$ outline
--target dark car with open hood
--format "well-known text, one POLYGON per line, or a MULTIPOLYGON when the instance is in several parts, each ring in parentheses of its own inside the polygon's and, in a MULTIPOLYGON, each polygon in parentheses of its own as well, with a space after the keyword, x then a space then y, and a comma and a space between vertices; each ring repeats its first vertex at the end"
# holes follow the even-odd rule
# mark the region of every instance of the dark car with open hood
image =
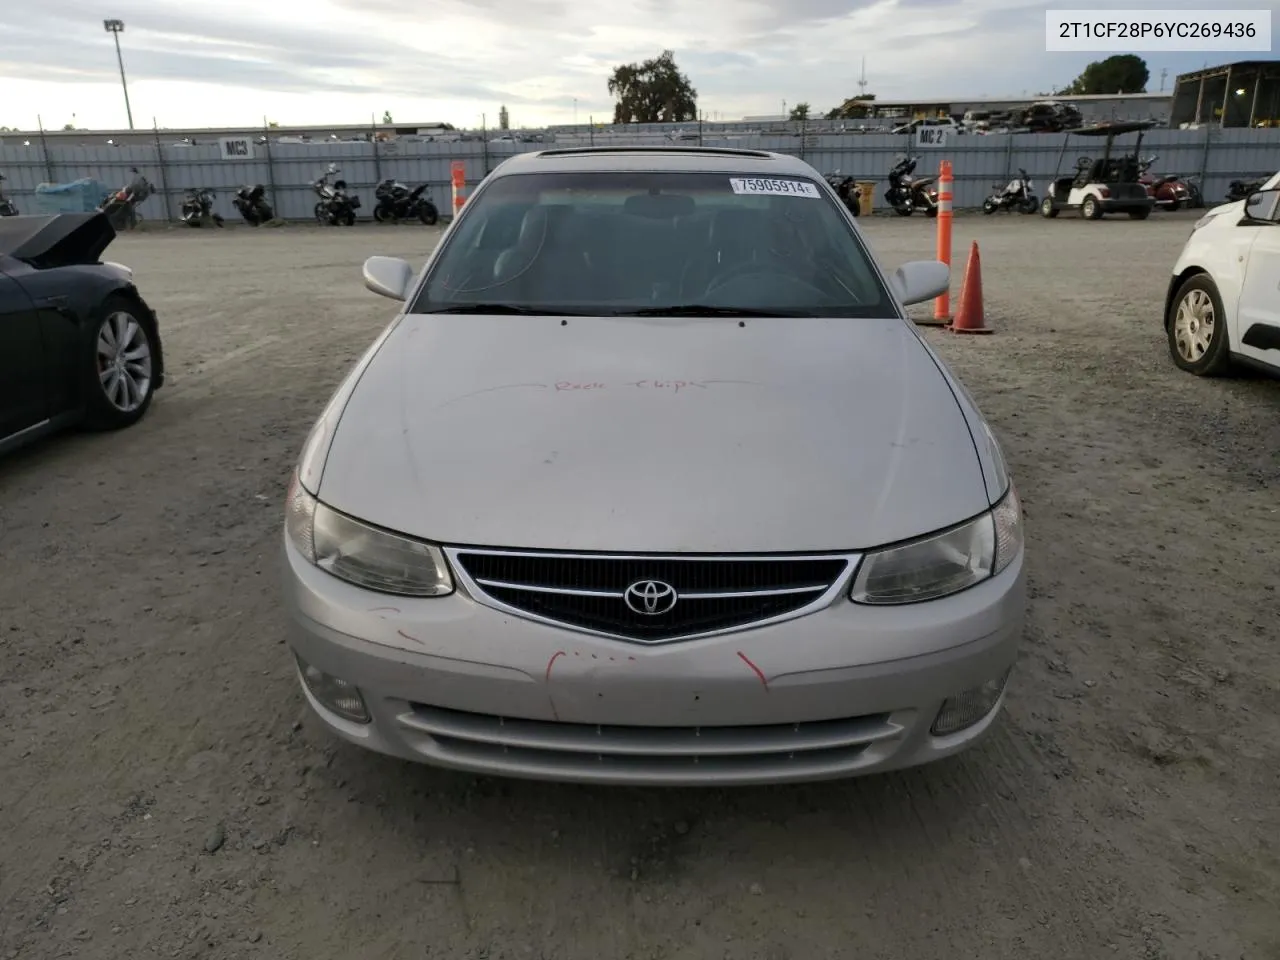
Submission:
POLYGON ((19 216, 0 219, 0 454, 50 433, 77 425, 101 431, 131 426, 144 415, 165 377, 157 316, 143 298, 128 267, 100 259, 117 234, 109 219, 98 211, 47 216, 19 216))

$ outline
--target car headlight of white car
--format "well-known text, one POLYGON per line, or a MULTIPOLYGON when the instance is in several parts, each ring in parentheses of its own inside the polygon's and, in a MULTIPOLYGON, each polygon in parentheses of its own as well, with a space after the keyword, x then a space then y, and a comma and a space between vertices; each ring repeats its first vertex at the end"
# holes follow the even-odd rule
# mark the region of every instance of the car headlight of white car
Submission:
POLYGON ((451 594, 456 587, 442 550, 435 545, 373 526, 334 510, 318 500, 301 485, 295 472, 289 486, 286 510, 286 531, 290 541, 306 559, 321 569, 346 582, 375 592, 412 597, 433 597, 451 594))
POLYGON ((1007 568, 1022 548, 1024 539, 1020 502, 1012 483, 1003 498, 991 510, 959 526, 903 544, 868 553, 863 557, 851 589, 850 598, 857 603, 877 605, 905 604, 941 598, 958 592, 997 575, 1007 568))

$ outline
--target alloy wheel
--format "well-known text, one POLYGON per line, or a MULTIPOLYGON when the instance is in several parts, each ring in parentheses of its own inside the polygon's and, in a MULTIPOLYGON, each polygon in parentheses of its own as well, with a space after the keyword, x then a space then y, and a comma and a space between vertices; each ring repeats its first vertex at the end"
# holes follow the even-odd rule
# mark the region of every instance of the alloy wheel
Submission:
POLYGON ((146 333, 137 319, 127 312, 118 311, 109 315, 99 328, 96 349, 99 379, 104 394, 109 403, 122 413, 130 413, 138 409, 150 394, 153 368, 150 344, 146 333))

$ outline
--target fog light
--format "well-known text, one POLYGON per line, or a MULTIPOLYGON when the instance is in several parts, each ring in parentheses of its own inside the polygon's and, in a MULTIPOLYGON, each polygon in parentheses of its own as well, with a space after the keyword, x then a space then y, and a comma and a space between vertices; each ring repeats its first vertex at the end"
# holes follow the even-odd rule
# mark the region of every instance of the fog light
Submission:
POLYGON ((327 674, 308 664, 295 654, 298 665, 305 684, 313 696, 327 709, 345 719, 358 723, 369 723, 371 718, 358 688, 349 682, 327 674))
POLYGON ((977 723, 987 716, 996 705, 1004 689, 1011 671, 1011 666, 998 677, 979 686, 965 691, 944 701, 930 731, 935 736, 946 736, 963 730, 977 723))

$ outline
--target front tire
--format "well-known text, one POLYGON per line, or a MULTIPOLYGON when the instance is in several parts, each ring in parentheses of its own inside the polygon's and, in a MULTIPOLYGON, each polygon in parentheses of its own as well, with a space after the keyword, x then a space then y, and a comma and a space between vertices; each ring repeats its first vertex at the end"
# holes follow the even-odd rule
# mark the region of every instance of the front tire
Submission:
POLYGON ((381 223, 385 223, 395 219, 394 215, 380 204, 374 207, 373 214, 375 221, 381 223))
POLYGON ((356 217, 352 210, 348 209, 343 214, 341 218, 341 223, 344 225, 349 227, 354 225, 356 217))
POLYGON ((323 202, 317 202, 314 208, 314 212, 315 218, 319 224, 323 225, 329 223, 329 219, 326 206, 323 202))
POLYGON ((983 204, 983 213, 986 215, 991 215, 995 213, 999 206, 998 202, 991 198, 987 198, 983 204))
POLYGON ((156 370, 155 330, 140 304, 134 299, 114 293, 104 301, 90 327, 92 334, 85 353, 83 381, 86 411, 85 426, 93 430, 116 430, 135 424, 144 415, 152 400, 156 370))
POLYGON ((1045 218, 1057 218, 1059 211, 1051 196, 1046 196, 1043 200, 1040 206, 1041 215, 1045 218))
POLYGON ((424 225, 431 226, 435 225, 439 219, 439 214, 438 210, 434 204, 428 201, 423 203, 419 209, 419 219, 424 225))
POLYGON ((1096 220, 1101 218, 1102 214, 1102 208, 1094 196, 1089 196, 1085 198, 1081 208, 1081 213, 1084 218, 1088 220, 1096 220))
POLYGON ((1023 201, 1020 206, 1020 212, 1027 216, 1035 213, 1039 206, 1037 199, 1032 195, 1023 201))
POLYGON ((1213 377, 1226 373, 1231 364, 1225 314, 1220 295, 1212 279, 1203 273, 1191 277, 1178 289, 1165 320, 1168 344, 1172 360, 1180 369, 1198 376, 1213 377))

